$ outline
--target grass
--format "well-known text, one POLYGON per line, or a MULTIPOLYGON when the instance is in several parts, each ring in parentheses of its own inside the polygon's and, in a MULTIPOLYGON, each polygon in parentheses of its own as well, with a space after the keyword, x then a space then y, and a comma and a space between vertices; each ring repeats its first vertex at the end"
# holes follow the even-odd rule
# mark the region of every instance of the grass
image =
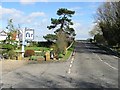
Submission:
POLYGON ((25 50, 30 49, 37 51, 39 51, 46 50, 44 51, 49 50, 49 48, 43 47, 25 47, 25 50))
POLYGON ((74 45, 72 45, 67 51, 65 55, 65 57, 63 54, 63 58, 62 58, 59 60, 51 60, 45 61, 41 61, 42 63, 53 62, 63 62, 68 60, 74 49, 74 45))
MULTIPOLYGON (((28 49, 36 51, 40 51, 45 50, 46 51, 50 49, 51 48, 44 47, 40 47, 34 46, 32 47, 25 47, 25 50, 29 50, 28 49)), ((18 50, 22 50, 20 49, 22 48, 18 49, 18 50)))
POLYGON ((37 59, 41 58, 45 59, 44 58, 43 56, 32 56, 28 59, 37 61, 37 59))
POLYGON ((2 48, 2 44, 0 44, 0 50, 2 48))
POLYGON ((119 54, 120 52, 120 47, 118 50, 119 54))
MULTIPOLYGON (((53 61, 55 60, 49 60, 44 62, 58 62, 61 61, 59 62, 63 61, 67 61, 70 56, 72 53, 74 49, 74 43, 67 51, 65 55, 62 56, 64 57, 59 60, 57 60, 53 61)), ((44 47, 40 47, 34 46, 32 47, 25 47, 25 50, 29 50, 28 49, 36 51, 40 51, 44 50, 45 51, 50 50, 50 48, 44 47)), ((38 55, 39 56, 43 56, 40 52, 38 53, 36 53, 35 56, 31 57, 34 59, 36 59, 38 55)), ((22 49, 18 49, 18 51, 20 50, 22 49)), ((41 61, 43 62, 45 61, 41 61)), ((17 50, 16 49, 16 51, 17 51, 17 50)))
POLYGON ((69 48, 66 54, 62 59, 63 61, 67 61, 70 56, 72 53, 74 49, 74 45, 72 45, 71 48, 69 48))
POLYGON ((63 58, 63 60, 66 60, 64 61, 68 60, 68 59, 70 56, 72 52, 71 50, 68 50, 67 53, 63 58))

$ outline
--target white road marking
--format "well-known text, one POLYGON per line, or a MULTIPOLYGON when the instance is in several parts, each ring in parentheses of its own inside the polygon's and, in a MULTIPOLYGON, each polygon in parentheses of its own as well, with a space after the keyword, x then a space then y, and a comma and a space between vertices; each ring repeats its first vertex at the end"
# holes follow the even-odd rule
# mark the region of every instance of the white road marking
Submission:
POLYGON ((96 54, 96 55, 99 59, 101 61, 110 67, 115 70, 119 70, 118 69, 112 66, 106 62, 104 61, 96 54))
MULTIPOLYGON (((110 67, 115 70, 119 70, 118 69, 112 66, 106 62, 101 59, 100 56, 99 56, 96 54, 89 50, 91 49, 88 48, 89 51, 93 53, 92 54, 96 55, 100 61, 104 63, 110 67)), ((85 46, 87 49, 86 43, 85 46)))
POLYGON ((70 64, 70 69, 72 66, 72 64, 70 64))
POLYGON ((116 56, 112 56, 117 59, 119 58, 116 56))
POLYGON ((104 61, 96 54, 95 54, 98 58, 100 61, 104 61))
POLYGON ((75 58, 72 58, 72 62, 74 59, 75 58))
POLYGON ((73 61, 73 59, 71 62, 72 65, 73 61))
POLYGON ((68 73, 70 74, 71 73, 71 69, 69 67, 68 73))
POLYGON ((106 62, 103 62, 106 64, 110 67, 116 70, 118 70, 118 69, 112 66, 106 62))
POLYGON ((71 69, 74 59, 74 57, 72 57, 69 67, 68 73, 70 74, 71 73, 71 69))

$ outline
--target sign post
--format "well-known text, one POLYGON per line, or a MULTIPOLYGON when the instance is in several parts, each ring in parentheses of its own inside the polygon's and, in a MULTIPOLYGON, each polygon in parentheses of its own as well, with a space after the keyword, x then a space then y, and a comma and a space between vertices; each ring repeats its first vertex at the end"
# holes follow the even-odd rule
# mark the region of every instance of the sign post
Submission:
MULTIPOLYGON (((22 33, 22 56, 24 59, 24 50, 25 38, 24 36, 26 35, 24 35, 25 31, 23 28, 22 33)), ((25 29, 26 29, 26 28, 25 27, 25 29)))
POLYGON ((34 38, 34 29, 29 29, 25 28, 24 30, 23 28, 22 34, 23 32, 22 39, 22 57, 24 57, 24 51, 25 53, 24 48, 25 44, 25 40, 33 40, 34 38))
POLYGON ((34 38, 34 29, 25 29, 25 40, 33 40, 34 38))

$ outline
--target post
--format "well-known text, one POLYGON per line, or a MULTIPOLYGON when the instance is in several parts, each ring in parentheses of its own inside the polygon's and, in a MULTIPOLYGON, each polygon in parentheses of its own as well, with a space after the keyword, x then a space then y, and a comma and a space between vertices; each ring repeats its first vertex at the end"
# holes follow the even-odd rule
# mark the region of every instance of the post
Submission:
POLYGON ((26 28, 22 30, 22 58, 24 58, 24 51, 25 39, 25 30, 26 28))

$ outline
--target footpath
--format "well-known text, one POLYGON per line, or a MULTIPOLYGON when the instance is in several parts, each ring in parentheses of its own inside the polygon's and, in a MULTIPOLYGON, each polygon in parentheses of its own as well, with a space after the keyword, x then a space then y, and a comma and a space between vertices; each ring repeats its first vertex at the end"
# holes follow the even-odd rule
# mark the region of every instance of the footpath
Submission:
POLYGON ((29 62, 26 60, 0 60, 0 70, 1 68, 0 73, 1 71, 2 75, 7 73, 22 66, 27 64, 29 62))

